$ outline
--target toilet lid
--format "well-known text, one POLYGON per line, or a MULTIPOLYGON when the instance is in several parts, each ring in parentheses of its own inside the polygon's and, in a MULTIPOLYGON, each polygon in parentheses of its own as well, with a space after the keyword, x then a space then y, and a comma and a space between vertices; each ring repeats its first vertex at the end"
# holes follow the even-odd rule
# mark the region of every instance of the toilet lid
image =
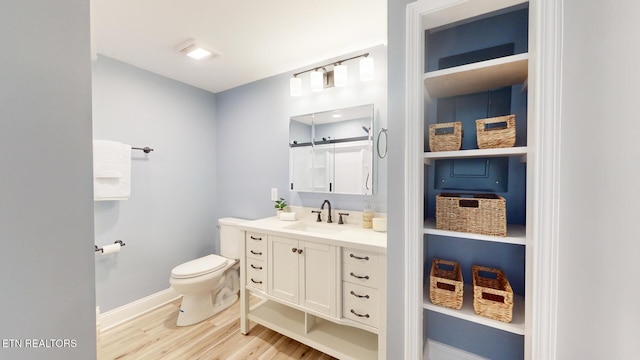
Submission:
POLYGON ((172 270, 171 275, 175 278, 189 278, 207 274, 222 268, 227 264, 227 258, 212 254, 193 260, 192 260, 177 266, 172 270))

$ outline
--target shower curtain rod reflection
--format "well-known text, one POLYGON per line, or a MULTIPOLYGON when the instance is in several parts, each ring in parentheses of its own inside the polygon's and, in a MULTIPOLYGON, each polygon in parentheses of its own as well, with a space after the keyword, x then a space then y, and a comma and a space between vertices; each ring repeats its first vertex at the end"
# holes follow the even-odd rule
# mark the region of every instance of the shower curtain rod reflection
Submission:
POLYGON ((137 150, 141 150, 145 152, 145 153, 149 153, 150 152, 155 150, 152 148, 146 147, 142 148, 138 147, 132 147, 131 149, 137 150))

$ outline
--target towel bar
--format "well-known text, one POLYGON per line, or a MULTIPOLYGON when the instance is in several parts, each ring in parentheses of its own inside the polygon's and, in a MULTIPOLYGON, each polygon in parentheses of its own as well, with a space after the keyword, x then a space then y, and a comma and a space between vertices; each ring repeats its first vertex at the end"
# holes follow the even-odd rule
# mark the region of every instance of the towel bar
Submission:
POLYGON ((131 149, 137 150, 141 150, 145 152, 145 153, 149 153, 150 152, 155 150, 152 148, 146 147, 142 148, 138 147, 132 147, 131 149))

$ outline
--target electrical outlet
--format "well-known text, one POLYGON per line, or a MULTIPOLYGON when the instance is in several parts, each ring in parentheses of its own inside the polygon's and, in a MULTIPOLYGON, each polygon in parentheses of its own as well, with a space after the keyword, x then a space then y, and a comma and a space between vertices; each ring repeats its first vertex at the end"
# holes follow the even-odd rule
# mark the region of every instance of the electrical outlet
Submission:
POLYGON ((271 201, 277 201, 278 199, 278 189, 276 188, 272 188, 271 191, 271 201))

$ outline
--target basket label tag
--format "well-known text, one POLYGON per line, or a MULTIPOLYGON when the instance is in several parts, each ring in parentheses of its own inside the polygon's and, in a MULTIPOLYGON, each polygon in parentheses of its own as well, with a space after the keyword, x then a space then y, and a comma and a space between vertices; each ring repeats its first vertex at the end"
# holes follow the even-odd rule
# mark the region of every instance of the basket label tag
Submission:
POLYGON ((484 130, 487 131, 503 129, 507 129, 508 125, 509 124, 505 121, 503 121, 501 122, 489 123, 485 123, 484 126, 484 130))
POLYGON ((442 127, 444 128, 439 128, 435 129, 435 135, 440 135, 453 134, 454 132, 454 127, 442 127))

